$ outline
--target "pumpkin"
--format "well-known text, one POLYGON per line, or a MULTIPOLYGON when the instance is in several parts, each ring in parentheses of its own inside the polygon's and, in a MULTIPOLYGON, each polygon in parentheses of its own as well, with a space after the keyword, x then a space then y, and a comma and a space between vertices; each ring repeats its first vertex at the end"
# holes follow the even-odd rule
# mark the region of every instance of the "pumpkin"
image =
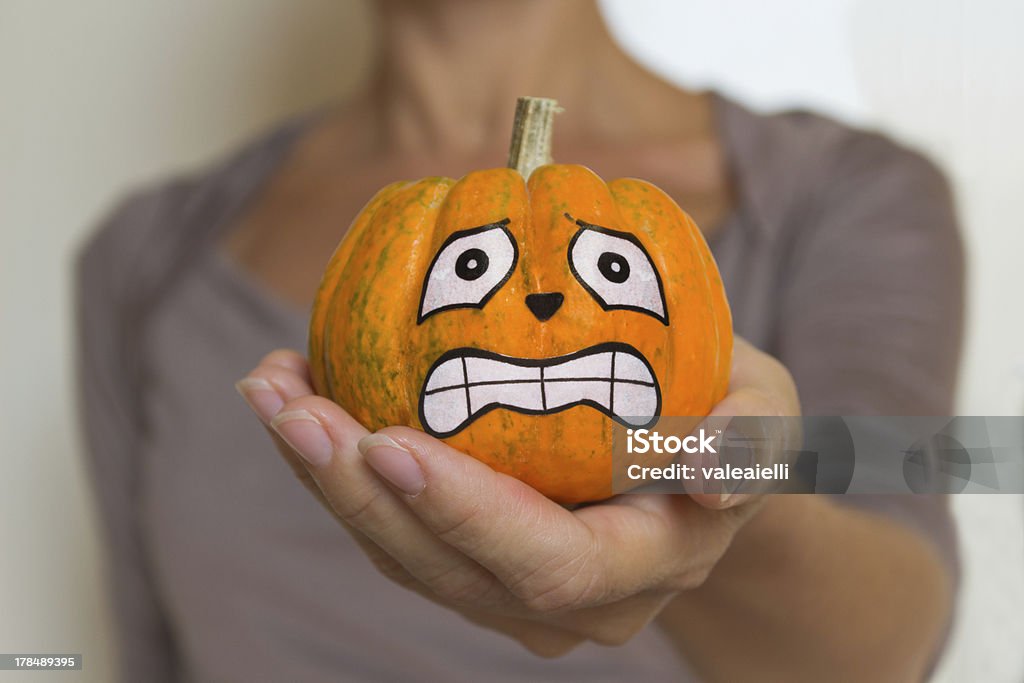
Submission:
POLYGON ((612 426, 651 427, 661 415, 703 416, 726 394, 732 347, 731 317, 717 267, 697 225, 671 198, 652 184, 634 179, 603 180, 584 166, 548 163, 554 101, 522 97, 517 109, 511 168, 477 170, 460 179, 437 177, 391 184, 379 191, 358 215, 329 262, 313 307, 309 336, 310 367, 316 391, 338 403, 369 430, 397 424, 417 427, 562 503, 598 500, 612 495, 612 426))

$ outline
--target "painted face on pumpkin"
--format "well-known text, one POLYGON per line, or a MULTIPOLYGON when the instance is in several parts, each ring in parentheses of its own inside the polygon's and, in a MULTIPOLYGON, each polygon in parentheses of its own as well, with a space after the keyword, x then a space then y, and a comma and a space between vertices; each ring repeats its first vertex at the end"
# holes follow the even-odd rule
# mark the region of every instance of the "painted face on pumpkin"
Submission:
POLYGON ((705 416, 728 388, 732 338, 728 305, 714 261, 696 225, 664 192, 639 179, 606 181, 581 165, 553 164, 535 169, 526 183, 515 169, 476 170, 459 179, 429 178, 385 187, 361 212, 328 265, 310 323, 310 370, 317 392, 336 401, 368 430, 402 424, 425 430, 498 471, 514 476, 561 503, 600 499, 612 494, 613 426, 644 426, 662 415, 705 416))
MULTIPOLYGON (((619 339, 592 345, 567 354, 543 358, 525 358, 502 354, 500 350, 469 347, 454 348, 442 353, 431 366, 420 390, 419 415, 425 430, 438 438, 454 435, 491 410, 503 409, 530 415, 542 415, 560 412, 575 406, 589 406, 623 424, 634 427, 651 425, 661 412, 661 391, 654 368, 639 349, 619 339)), ((662 280, 651 258, 636 235, 584 222, 564 213, 564 219, 576 227, 566 252, 551 254, 550 258, 562 258, 575 281, 567 284, 582 288, 604 311, 624 310, 651 317, 668 326, 668 316, 662 280)), ((418 317, 420 325, 432 316, 463 308, 485 309, 489 301, 512 277, 519 259, 519 246, 506 217, 493 223, 454 232, 443 243, 431 262, 422 287, 418 317)), ((565 291, 527 292, 522 301, 540 326, 556 317, 566 297, 565 291)))

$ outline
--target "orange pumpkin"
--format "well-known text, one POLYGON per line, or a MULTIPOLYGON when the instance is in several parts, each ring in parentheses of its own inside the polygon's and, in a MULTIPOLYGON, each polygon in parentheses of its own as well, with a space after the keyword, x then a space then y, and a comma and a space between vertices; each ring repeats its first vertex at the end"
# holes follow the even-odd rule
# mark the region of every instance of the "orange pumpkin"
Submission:
POLYGON ((719 273, 697 225, 665 192, 642 180, 620 179, 607 183, 582 165, 544 164, 532 171, 500 168, 471 172, 460 180, 438 177, 392 184, 379 191, 356 218, 328 265, 312 312, 309 340, 310 365, 317 392, 337 402, 369 430, 400 423, 422 429, 502 472, 521 479, 556 501, 569 503, 601 499, 611 495, 612 420, 634 427, 652 425, 660 415, 705 416, 727 389, 732 343, 731 319, 719 273))

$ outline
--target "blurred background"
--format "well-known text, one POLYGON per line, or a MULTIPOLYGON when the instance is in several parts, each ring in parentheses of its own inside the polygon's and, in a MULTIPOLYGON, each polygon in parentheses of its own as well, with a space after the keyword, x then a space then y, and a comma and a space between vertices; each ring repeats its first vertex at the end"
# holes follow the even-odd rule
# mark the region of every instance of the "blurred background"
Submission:
MULTIPOLYGON (((32 673, 32 680, 111 680, 111 646, 100 569, 102 555, 79 449, 74 407, 70 263, 75 250, 111 203, 129 189, 208 163, 284 117, 341 97, 359 81, 371 59, 373 33, 366 4, 352 0, 224 0, 47 2, 0 0, 0 369, 4 390, 0 395, 0 652, 84 652, 85 672, 32 673)), ((716 88, 762 112, 797 106, 814 109, 854 124, 880 129, 931 155, 953 180, 968 249, 969 321, 958 406, 961 415, 1020 415, 1024 410, 1024 219, 1019 212, 1024 165, 1024 40, 1024 3, 1014 0, 688 0, 603 0, 613 33, 641 62, 682 85, 716 88)), ((964 550, 965 573, 956 632, 934 681, 1024 681, 1024 505, 1020 496, 959 496, 954 502, 964 550)), ((25 679, 26 674, 0 672, 0 681, 25 679)))

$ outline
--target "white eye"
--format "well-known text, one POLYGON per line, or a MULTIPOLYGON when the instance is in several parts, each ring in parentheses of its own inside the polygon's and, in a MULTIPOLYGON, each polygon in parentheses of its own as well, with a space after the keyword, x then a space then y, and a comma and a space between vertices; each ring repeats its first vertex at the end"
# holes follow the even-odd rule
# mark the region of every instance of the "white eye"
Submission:
POLYGON ((419 314, 419 323, 433 313, 456 308, 482 308, 498 289, 511 275, 518 258, 518 253, 514 238, 506 227, 509 218, 496 223, 457 232, 451 235, 441 247, 430 266, 424 283, 419 314))
POLYGON ((651 315, 667 325, 668 319, 661 280, 651 259, 635 236, 576 221, 581 227, 570 243, 568 254, 570 268, 575 276, 605 310, 616 309, 633 310, 651 315))

